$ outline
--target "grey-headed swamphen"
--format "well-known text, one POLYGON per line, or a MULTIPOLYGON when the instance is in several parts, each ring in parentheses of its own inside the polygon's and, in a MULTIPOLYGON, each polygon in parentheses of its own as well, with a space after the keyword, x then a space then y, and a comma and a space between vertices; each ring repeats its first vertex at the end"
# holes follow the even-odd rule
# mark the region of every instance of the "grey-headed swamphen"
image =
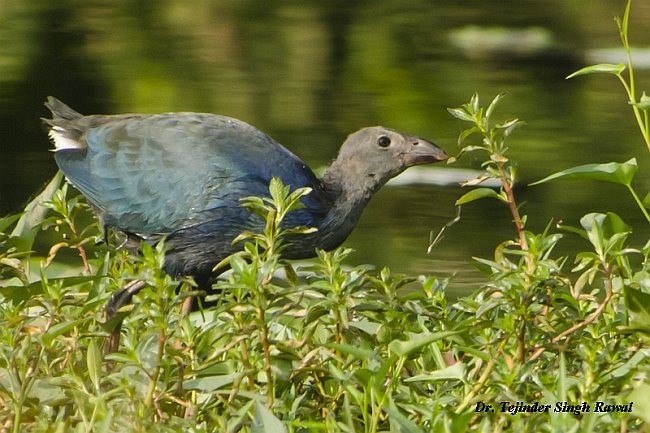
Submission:
POLYGON ((348 237, 372 195, 391 178, 411 166, 444 160, 448 157, 440 148, 423 139, 382 127, 368 127, 351 134, 341 147, 338 156, 320 180, 302 160, 264 133, 237 119, 212 114, 186 113, 103 115, 83 116, 55 98, 49 97, 46 104, 53 114, 53 119, 44 119, 55 147, 55 160, 71 184, 86 196, 103 225, 151 241, 166 235, 165 271, 174 275, 211 276, 213 266, 239 248, 230 242, 245 230, 260 230, 263 223, 240 205, 240 198, 250 196, 267 196, 269 182, 274 175, 293 188, 309 186, 313 191, 302 199, 304 208, 288 213, 286 225, 316 227, 316 232, 295 237, 282 254, 288 259, 312 258, 317 248, 328 250, 336 248, 348 237))
POLYGON ((104 225, 152 242, 164 235, 166 244, 165 270, 172 275, 191 275, 203 280, 211 276, 214 265, 240 248, 230 242, 245 230, 262 230, 262 222, 239 204, 242 197, 268 195, 269 180, 277 176, 286 186, 312 188, 312 192, 302 199, 304 208, 289 213, 285 222, 289 226, 314 226, 318 231, 293 238, 283 252, 284 257, 294 259, 314 257, 316 249, 333 250, 347 238, 373 194, 390 179, 410 166, 444 160, 448 157, 439 147, 423 139, 382 127, 368 127, 351 134, 342 145, 338 155, 320 180, 302 160, 263 132, 239 120, 212 114, 188 113, 101 115, 84 116, 50 96, 45 105, 52 111, 53 119, 44 119, 55 147, 56 162, 71 184, 85 195, 104 225))

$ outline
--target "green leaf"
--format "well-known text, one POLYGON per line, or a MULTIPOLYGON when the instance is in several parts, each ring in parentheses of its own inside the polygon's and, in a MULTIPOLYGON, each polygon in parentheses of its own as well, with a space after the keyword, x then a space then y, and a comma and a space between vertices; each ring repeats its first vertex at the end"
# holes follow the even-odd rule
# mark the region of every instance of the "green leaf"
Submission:
POLYGON ((605 214, 599 213, 591 213, 584 216, 580 219, 580 223, 587 232, 587 236, 590 237, 589 232, 592 232, 596 230, 600 231, 603 238, 603 240, 612 238, 616 235, 630 233, 633 229, 623 221, 621 217, 614 213, 610 212, 605 214))
POLYGON ((5 217, 1 218, 0 219, 0 233, 4 233, 4 231, 22 217, 22 213, 17 213, 19 214, 9 215, 5 217))
POLYGON ((389 397, 389 404, 386 410, 389 416, 390 430, 391 432, 400 433, 422 433, 423 431, 417 425, 401 412, 395 404, 392 398, 389 397))
POLYGON ((95 393, 99 394, 101 389, 100 386, 102 357, 100 351, 94 338, 91 338, 88 345, 87 350, 86 363, 87 361, 87 370, 95 391, 95 393))
POLYGON ((59 188, 63 179, 63 174, 59 170, 52 179, 38 195, 26 205, 24 212, 15 227, 11 236, 21 238, 19 249, 24 250, 30 250, 33 244, 40 223, 44 220, 49 209, 42 204, 52 199, 59 188))
POLYGON ((650 209, 650 192, 648 192, 644 198, 643 201, 643 206, 648 209, 650 209))
POLYGON ((401 340, 393 340, 388 346, 389 350, 399 356, 405 356, 416 350, 417 350, 436 341, 458 333, 455 331, 440 331, 442 332, 430 333, 429 332, 411 335, 410 339, 405 341, 401 340))
POLYGON ((373 356, 374 352, 371 350, 365 349, 352 345, 340 343, 329 343, 324 346, 329 349, 334 349, 347 354, 353 355, 356 359, 365 361, 369 359, 373 356))
POLYGON ((647 397, 650 393, 650 384, 646 383, 641 383, 631 392, 627 400, 634 403, 632 411, 632 414, 644 420, 648 424, 650 424, 650 401, 647 397))
POLYGON ((632 103, 634 102, 630 102, 630 104, 635 106, 641 110, 645 111, 646 110, 650 109, 650 98, 644 91, 641 97, 638 102, 632 103))
POLYGON ((570 79, 581 75, 585 75, 597 73, 606 73, 610 74, 619 75, 625 70, 626 66, 623 64, 599 64, 595 65, 592 65, 581 69, 573 73, 566 77, 566 79, 570 79))
POLYGON ((602 164, 591 164, 583 165, 567 169, 550 175, 538 181, 531 183, 530 185, 536 185, 553 180, 560 179, 572 180, 575 179, 588 179, 609 182, 623 185, 630 186, 633 178, 638 168, 636 158, 634 158, 622 163, 613 162, 602 164))
POLYGON ((494 111, 494 110, 500 101, 505 95, 505 93, 500 93, 494 98, 488 107, 485 114, 485 117, 489 119, 494 111))
POLYGON ((456 345, 454 348, 460 352, 465 352, 473 356, 481 359, 484 361, 488 361, 491 357, 490 353, 487 351, 482 351, 477 348, 472 347, 470 346, 460 345, 456 345))
POLYGON ((489 188, 477 188, 470 191, 459 198, 455 203, 455 205, 460 205, 474 201, 480 199, 489 197, 491 198, 495 198, 506 203, 506 199, 494 190, 489 188))
MULTIPOLYGON (((467 138, 476 133, 480 133, 480 128, 475 126, 465 130, 459 135, 458 140, 458 145, 462 145, 467 138)), ((469 152, 475 150, 485 150, 485 148, 480 146, 467 146, 462 150, 465 152, 469 152)))
POLYGON ((286 433, 287 431, 281 420, 280 420, 264 405, 257 401, 255 403, 255 412, 251 430, 252 433, 286 433))
POLYGON ((628 32, 628 27, 629 19, 631 4, 631 0, 628 0, 624 13, 623 19, 619 22, 620 31, 622 36, 627 36, 628 32))
POLYGON ((454 364, 443 369, 434 371, 429 373, 416 375, 412 377, 405 379, 404 382, 431 381, 446 380, 462 380, 465 376, 465 365, 459 361, 458 363, 454 364))
POLYGON ((83 321, 83 319, 77 319, 71 321, 58 323, 49 328, 42 336, 42 340, 43 346, 49 346, 53 340, 59 336, 64 334, 81 324, 83 321))
POLYGON ((480 104, 479 100, 479 96, 478 93, 474 93, 471 98, 469 102, 466 106, 469 112, 474 113, 478 113, 480 104))
POLYGON ((622 378, 631 374, 633 375, 636 374, 637 369, 640 365, 644 365, 647 361, 650 356, 650 349, 643 349, 638 351, 629 359, 624 363, 613 370, 600 377, 600 381, 609 381, 616 378, 622 378))
POLYGON ((556 385, 557 389, 558 401, 566 401, 567 395, 567 379, 566 360, 564 351, 560 352, 559 366, 559 370, 557 376, 557 380, 556 385))
MULTIPOLYGON (((11 300, 16 303, 23 302, 36 296, 43 293, 43 281, 38 280, 29 284, 30 285, 10 286, 0 287, 0 296, 11 300)), ((93 276, 79 276, 48 279, 47 284, 59 284, 63 287, 68 287, 99 280, 105 276, 102 275, 97 275, 93 276)))
POLYGON ((469 114, 466 110, 459 108, 447 108, 448 112, 454 117, 460 120, 471 122, 474 122, 474 120, 469 114))
POLYGON ((639 290, 626 286, 623 288, 625 303, 631 318, 630 323, 633 328, 641 330, 647 333, 650 333, 650 295, 639 290))
POLYGON ((240 376, 237 372, 232 374, 216 375, 201 377, 194 379, 190 379, 183 382, 183 390, 197 390, 208 393, 213 393, 214 391, 232 383, 240 376))

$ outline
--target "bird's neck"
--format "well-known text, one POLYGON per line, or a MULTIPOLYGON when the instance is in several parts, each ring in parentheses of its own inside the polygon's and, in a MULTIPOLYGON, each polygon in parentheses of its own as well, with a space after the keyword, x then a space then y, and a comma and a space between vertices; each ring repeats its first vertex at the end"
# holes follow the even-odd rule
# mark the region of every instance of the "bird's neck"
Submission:
POLYGON ((364 173, 362 162, 347 160, 342 160, 338 157, 332 164, 323 175, 322 182, 325 189, 334 199, 342 205, 349 203, 362 203, 365 205, 372 196, 384 183, 373 174, 364 173))
POLYGON ((366 205, 374 193, 379 187, 374 179, 361 176, 354 176, 340 167, 335 162, 326 172, 322 179, 323 188, 332 201, 332 206, 322 220, 318 228, 320 233, 324 236, 321 248, 330 249, 337 247, 347 238, 358 221, 366 205))

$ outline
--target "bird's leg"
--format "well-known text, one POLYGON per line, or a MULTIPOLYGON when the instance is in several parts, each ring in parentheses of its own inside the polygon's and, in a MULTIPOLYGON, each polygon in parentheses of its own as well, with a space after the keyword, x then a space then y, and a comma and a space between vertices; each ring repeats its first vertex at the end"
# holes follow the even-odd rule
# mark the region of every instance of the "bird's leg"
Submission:
MULTIPOLYGON (((131 282, 113 294, 104 308, 104 314, 105 326, 110 329, 110 333, 105 345, 104 350, 105 354, 116 352, 119 348, 121 333, 121 327, 124 316, 119 313, 120 309, 132 303, 132 298, 147 286, 145 281, 137 279, 131 282)), ((186 315, 190 313, 194 305, 194 299, 198 296, 204 296, 211 288, 212 276, 207 277, 194 277, 197 284, 197 289, 193 292, 184 300, 181 308, 182 314, 186 315)))
POLYGON ((104 354, 112 353, 118 350, 119 346, 123 317, 118 317, 118 311, 123 307, 130 304, 133 297, 143 289, 146 285, 145 281, 141 280, 134 280, 121 289, 114 293, 109 300, 104 309, 104 314, 105 324, 115 323, 106 342, 104 349, 104 354))
POLYGON ((195 304, 194 300, 198 296, 203 297, 208 294, 211 288, 212 276, 195 276, 194 280, 197 286, 196 290, 184 299, 181 309, 182 314, 185 315, 189 314, 192 311, 195 304))
POLYGON ((194 296, 188 296, 183 302, 181 309, 182 315, 184 316, 188 314, 192 311, 194 296))

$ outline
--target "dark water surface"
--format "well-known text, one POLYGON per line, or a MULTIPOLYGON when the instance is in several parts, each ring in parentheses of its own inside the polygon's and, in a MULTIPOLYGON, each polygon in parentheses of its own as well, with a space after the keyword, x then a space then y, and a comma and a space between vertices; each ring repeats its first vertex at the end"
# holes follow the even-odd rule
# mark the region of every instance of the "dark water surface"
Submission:
MULTIPOLYGON (((521 179, 517 193, 532 230, 542 230, 552 217, 576 225, 584 213, 615 211, 640 232, 633 242, 638 247, 647 237, 647 225, 622 186, 587 182, 563 182, 530 187, 525 185, 561 169, 585 163, 621 161, 637 156, 640 167, 635 183, 643 194, 649 190, 648 156, 621 87, 613 76, 593 76, 565 81, 564 76, 602 56, 602 50, 620 46, 613 17, 622 14, 626 2, 609 0, 425 1, 223 1, 195 0, 146 2, 131 0, 44 1, 3 0, 0 9, 0 215, 16 211, 56 173, 49 142, 37 118, 48 114, 42 104, 47 95, 55 95, 82 113, 206 111, 240 118, 267 132, 315 168, 329 164, 347 134, 364 126, 379 124, 430 138, 454 154, 458 133, 466 126, 449 116, 445 108, 461 105, 477 91, 486 103, 501 91, 508 94, 496 116, 504 120, 516 116, 528 123, 511 138, 511 156, 518 164, 521 179)), ((478 278, 466 263, 471 256, 490 257, 495 245, 515 236, 507 210, 497 202, 483 201, 463 206, 461 219, 429 256, 426 251, 430 234, 455 216, 454 201, 465 191, 456 186, 412 184, 384 188, 371 203, 346 245, 357 250, 352 262, 368 262, 407 274, 457 272, 457 288, 478 278)), ((639 47, 637 79, 641 89, 650 89, 647 54, 650 43, 650 3, 635 1, 630 22, 632 45, 639 47)), ((568 234, 559 253, 570 253, 585 245, 568 234)), ((456 166, 478 169, 480 161, 467 157, 456 166)))

